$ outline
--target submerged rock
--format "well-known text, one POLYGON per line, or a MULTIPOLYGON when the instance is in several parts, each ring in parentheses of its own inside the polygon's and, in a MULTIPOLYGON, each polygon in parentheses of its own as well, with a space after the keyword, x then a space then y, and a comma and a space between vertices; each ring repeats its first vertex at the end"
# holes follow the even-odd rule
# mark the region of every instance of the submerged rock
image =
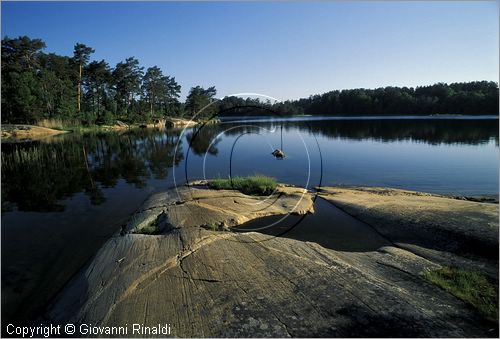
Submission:
POLYGON ((283 151, 279 149, 275 149, 271 154, 275 157, 280 159, 285 157, 285 153, 283 151))

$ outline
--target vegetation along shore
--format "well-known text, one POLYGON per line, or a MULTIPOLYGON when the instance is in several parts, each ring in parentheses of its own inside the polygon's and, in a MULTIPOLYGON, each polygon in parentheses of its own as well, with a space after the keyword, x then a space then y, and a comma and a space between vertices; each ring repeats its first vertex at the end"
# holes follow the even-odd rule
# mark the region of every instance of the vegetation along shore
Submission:
POLYGON ((72 57, 43 52, 47 44, 41 39, 21 36, 16 38, 3 37, 2 42, 2 124, 31 124, 49 128, 72 129, 98 125, 114 126, 118 120, 128 125, 136 124, 147 125, 168 117, 189 119, 199 112, 196 119, 207 119, 217 114, 224 115, 244 114, 253 115, 279 114, 284 115, 333 115, 337 116, 382 115, 424 115, 447 114, 478 115, 498 115, 498 84, 490 81, 479 81, 463 83, 439 83, 427 86, 411 87, 390 87, 367 89, 336 90, 300 99, 281 102, 262 101, 255 98, 225 97, 221 100, 216 100, 217 91, 214 85, 209 87, 195 86, 191 88, 184 103, 179 100, 181 88, 174 76, 165 74, 159 67, 153 66, 145 69, 135 57, 131 56, 113 66, 105 60, 91 60, 94 49, 81 43, 75 43, 72 57))

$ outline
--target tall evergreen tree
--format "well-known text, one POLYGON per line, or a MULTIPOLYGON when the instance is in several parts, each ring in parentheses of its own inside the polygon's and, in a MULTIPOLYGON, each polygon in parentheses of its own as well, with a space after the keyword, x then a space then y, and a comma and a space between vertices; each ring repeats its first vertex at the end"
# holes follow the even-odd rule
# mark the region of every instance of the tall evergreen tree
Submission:
POLYGON ((148 68, 144 76, 142 88, 144 97, 149 103, 150 116, 152 119, 155 115, 155 109, 160 109, 163 114, 172 113, 169 108, 177 103, 181 88, 174 79, 168 76, 164 76, 160 68, 156 66, 148 68))
POLYGON ((79 115, 81 111, 81 97, 82 75, 84 66, 86 65, 90 58, 90 55, 96 51, 82 43, 76 43, 74 47, 74 56, 73 58, 78 67, 78 76, 77 99, 77 111, 79 115))
POLYGON ((442 83, 414 88, 402 87, 389 87, 370 89, 337 90, 300 99, 271 104, 252 99, 227 98, 211 106, 216 92, 215 87, 204 88, 200 86, 192 87, 185 103, 179 103, 180 86, 173 77, 166 75, 156 66, 148 68, 145 74, 137 59, 131 57, 120 63, 112 70, 104 60, 89 63, 93 49, 81 43, 75 44, 73 57, 42 53, 46 44, 40 39, 32 39, 26 36, 2 39, 1 88, 2 122, 17 123, 34 123, 45 118, 71 120, 84 118, 89 122, 110 122, 116 118, 139 121, 167 115, 174 115, 184 112, 193 115, 203 110, 199 117, 211 117, 217 108, 231 113, 254 114, 269 114, 269 108, 285 114, 337 115, 344 116, 367 115, 409 115, 460 114, 467 115, 498 114, 499 89, 497 82, 483 81, 450 84, 442 83), (231 111, 234 106, 242 107, 231 111), (75 85, 78 89, 75 97, 75 85))
POLYGON ((45 47, 45 43, 40 39, 31 39, 25 35, 14 39, 6 37, 2 40, 2 120, 12 122, 34 122, 37 118, 39 114, 40 94, 40 84, 37 78, 37 74, 39 69, 39 58, 42 53, 41 50, 45 47))
POLYGON ((186 109, 188 113, 192 116, 199 113, 198 117, 211 117, 216 109, 215 105, 209 106, 208 105, 213 102, 216 91, 215 87, 213 86, 206 89, 200 86, 195 86, 197 87, 192 87, 186 99, 186 109))
POLYGON ((96 117, 96 121, 103 122, 104 101, 106 100, 112 78, 111 71, 108 64, 105 60, 98 61, 100 62, 94 61, 86 66, 86 74, 84 78, 84 85, 87 91, 86 95, 89 100, 89 104, 92 114, 96 117))
POLYGON ((126 115, 130 115, 129 109, 135 97, 141 93, 141 82, 143 74, 143 67, 139 67, 139 61, 133 57, 129 57, 123 62, 118 63, 112 73, 116 94, 116 100, 118 103, 118 107, 119 113, 126 115))
POLYGON ((45 106, 44 115, 45 118, 56 118, 69 119, 74 118, 74 115, 77 101, 74 95, 74 79, 72 76, 72 67, 71 58, 50 53, 40 55, 40 68, 38 76, 41 86, 41 98, 45 106))

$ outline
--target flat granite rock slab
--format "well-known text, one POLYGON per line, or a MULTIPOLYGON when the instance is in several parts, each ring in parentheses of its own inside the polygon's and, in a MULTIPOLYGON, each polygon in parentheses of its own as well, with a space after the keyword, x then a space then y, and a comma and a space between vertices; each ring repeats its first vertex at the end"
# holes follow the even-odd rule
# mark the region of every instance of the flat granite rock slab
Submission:
POLYGON ((395 189, 379 188, 353 188, 325 187, 320 190, 319 195, 356 218, 368 224, 393 243, 397 245, 441 264, 463 266, 470 269, 481 268, 498 281, 498 261, 499 215, 498 204, 476 202, 460 200, 444 196, 395 189))
MULTIPOLYGON (((221 222, 229 220, 237 214, 243 216, 239 221, 261 216, 251 206, 247 211, 232 200, 257 203, 263 198, 249 197, 233 191, 189 191, 182 189, 180 194, 171 192, 154 196, 146 202, 136 219, 128 224, 129 231, 155 214, 165 213, 174 227, 165 234, 155 235, 129 234, 114 237, 107 242, 88 267, 77 275, 62 292, 48 310, 46 318, 55 323, 90 323, 96 326, 119 326, 136 323, 152 326, 171 324, 171 336, 186 337, 349 337, 372 336, 433 337, 489 337, 498 335, 498 327, 484 321, 461 301, 423 279, 421 273, 425 268, 438 267, 436 263, 384 241, 378 249, 363 252, 334 250, 312 242, 251 232, 241 233, 208 230, 199 226, 207 222, 202 217, 219 205, 224 196, 227 200, 226 214, 218 210, 211 217, 221 222), (218 195, 216 203, 208 198, 211 194, 218 195), (141 219, 142 212, 149 215, 141 219)), ((302 213, 313 210, 311 193, 307 193, 304 201, 302 190, 285 191, 287 205, 300 201, 302 213)), ((269 208, 270 215, 288 212, 280 202, 269 208)))

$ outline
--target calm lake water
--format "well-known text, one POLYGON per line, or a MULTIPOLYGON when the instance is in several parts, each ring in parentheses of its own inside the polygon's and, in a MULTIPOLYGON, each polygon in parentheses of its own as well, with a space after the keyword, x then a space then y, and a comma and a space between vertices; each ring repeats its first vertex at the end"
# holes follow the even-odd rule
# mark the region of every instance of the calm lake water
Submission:
POLYGON ((498 118, 386 118, 334 119, 314 117, 272 120, 251 118, 223 122, 217 125, 208 125, 199 130, 138 130, 119 133, 73 134, 60 135, 43 141, 18 144, 2 144, 2 309, 4 320, 24 321, 38 315, 46 304, 76 270, 80 268, 127 219, 151 193, 196 179, 254 174, 274 176, 280 181, 313 188, 319 185, 356 185, 385 186, 445 194, 477 196, 482 195, 498 196, 499 156, 498 118), (270 153, 277 148, 282 148, 287 156, 282 160, 277 160, 270 153))

